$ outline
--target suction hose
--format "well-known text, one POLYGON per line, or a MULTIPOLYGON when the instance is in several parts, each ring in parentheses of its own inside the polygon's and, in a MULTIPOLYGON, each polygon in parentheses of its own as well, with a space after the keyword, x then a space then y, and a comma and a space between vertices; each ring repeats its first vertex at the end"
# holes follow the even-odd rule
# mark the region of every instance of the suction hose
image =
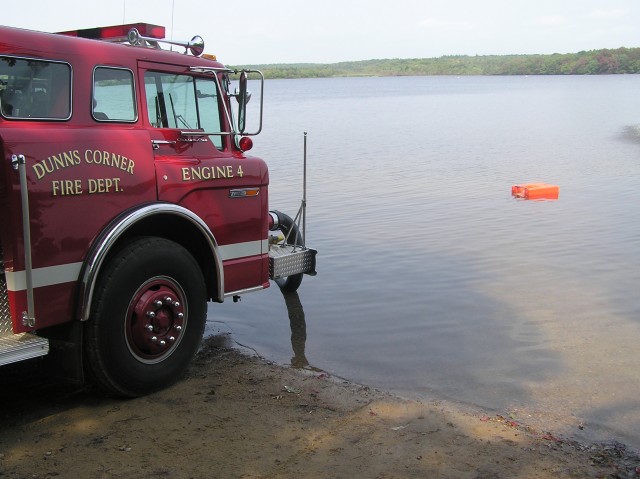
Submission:
MULTIPOLYGON (((303 246, 304 242, 298 227, 291 217, 281 212, 275 210, 270 212, 271 218, 269 229, 274 230, 280 229, 284 235, 286 243, 299 246, 303 246)), ((299 273, 287 277, 281 278, 275 280, 282 292, 293 292, 297 290, 302 281, 303 273, 299 273)))

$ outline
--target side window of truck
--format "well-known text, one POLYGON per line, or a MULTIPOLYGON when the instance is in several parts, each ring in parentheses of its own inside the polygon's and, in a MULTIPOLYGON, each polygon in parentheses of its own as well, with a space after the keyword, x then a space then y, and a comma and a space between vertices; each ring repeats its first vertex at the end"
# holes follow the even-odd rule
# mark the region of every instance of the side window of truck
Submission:
POLYGON ((126 69, 109 67, 97 67, 94 69, 93 88, 93 98, 92 115, 95 120, 100 121, 123 122, 135 122, 137 118, 134 83, 132 71, 126 69))
MULTIPOLYGON (((147 108, 151 125, 156 128, 172 128, 186 130, 199 130, 209 133, 221 133, 221 126, 216 82, 212 79, 175 74, 147 71, 145 75, 145 87, 147 108)), ((220 135, 210 135, 209 137, 217 149, 222 149, 222 140, 220 135)))
POLYGON ((3 117, 9 119, 32 120, 68 120, 71 115, 71 67, 66 63, 5 56, 0 56, 0 112, 3 117))

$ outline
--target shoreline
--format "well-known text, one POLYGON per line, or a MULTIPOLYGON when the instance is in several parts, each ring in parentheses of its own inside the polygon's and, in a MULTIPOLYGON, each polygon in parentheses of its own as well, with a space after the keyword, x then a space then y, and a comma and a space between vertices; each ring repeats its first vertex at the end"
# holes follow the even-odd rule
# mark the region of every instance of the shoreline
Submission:
POLYGON ((10 479, 63 477, 130 478, 275 478, 323 477, 420 478, 424 477, 467 478, 617 478, 640 477, 640 457, 620 443, 587 444, 545 433, 508 417, 468 411, 441 400, 416 401, 339 379, 319 370, 287 368, 221 345, 220 337, 208 338, 185 377, 174 386, 145 397, 127 400, 109 398, 91 388, 58 384, 36 373, 34 378, 19 372, 0 376, 3 389, 0 428, 0 476, 10 479))

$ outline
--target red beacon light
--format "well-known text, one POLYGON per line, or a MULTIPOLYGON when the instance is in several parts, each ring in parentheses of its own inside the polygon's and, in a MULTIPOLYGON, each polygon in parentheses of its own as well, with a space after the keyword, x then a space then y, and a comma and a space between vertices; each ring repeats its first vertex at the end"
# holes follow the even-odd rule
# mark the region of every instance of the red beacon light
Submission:
POLYGON ((249 137, 241 137, 238 143, 239 148, 243 151, 247 151, 251 149, 253 146, 253 142, 251 138, 249 137))
POLYGON ((60 32, 58 34, 82 38, 102 40, 117 43, 129 42, 133 46, 145 46, 155 48, 160 48, 157 42, 167 43, 182 46, 194 56, 200 56, 204 50, 204 40, 199 36, 194 36, 191 40, 187 42, 165 40, 165 27, 146 23, 128 24, 60 32))
POLYGON ((58 32, 60 34, 74 37, 114 41, 127 41, 129 37, 129 32, 133 29, 137 30, 141 36, 155 39, 156 40, 161 40, 165 38, 165 27, 146 23, 135 23, 133 24, 117 25, 104 27, 84 29, 70 31, 58 32))

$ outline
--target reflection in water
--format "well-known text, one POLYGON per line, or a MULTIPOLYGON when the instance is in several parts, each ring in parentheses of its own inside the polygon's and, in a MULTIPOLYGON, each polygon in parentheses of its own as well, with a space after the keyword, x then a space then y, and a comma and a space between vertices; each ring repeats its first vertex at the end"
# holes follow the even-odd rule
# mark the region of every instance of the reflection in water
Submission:
POLYGON ((640 143, 640 125, 626 125, 623 129, 621 136, 623 140, 629 141, 637 143, 640 143))
POLYGON ((305 314, 299 296, 297 292, 282 292, 287 309, 290 323, 291 333, 291 343, 294 356, 290 359, 292 367, 301 369, 302 368, 310 369, 316 371, 321 371, 320 369, 310 366, 305 354, 306 338, 307 340, 305 314))

